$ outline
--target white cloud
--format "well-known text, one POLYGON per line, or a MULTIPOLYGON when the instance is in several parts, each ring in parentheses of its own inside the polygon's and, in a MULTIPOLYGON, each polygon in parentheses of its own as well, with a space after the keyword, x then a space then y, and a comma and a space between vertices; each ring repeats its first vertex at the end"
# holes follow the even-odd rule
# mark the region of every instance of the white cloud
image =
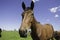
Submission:
POLYGON ((31 0, 34 2, 38 1, 40 0, 31 0))
POLYGON ((56 13, 58 8, 59 7, 53 7, 55 8, 51 8, 50 10, 52 13, 56 13))
POLYGON ((53 13, 57 13, 55 12, 60 11, 60 6, 56 7, 54 7, 49 10, 53 13))
POLYGON ((56 13, 55 18, 59 17, 58 13, 57 15, 56 13))

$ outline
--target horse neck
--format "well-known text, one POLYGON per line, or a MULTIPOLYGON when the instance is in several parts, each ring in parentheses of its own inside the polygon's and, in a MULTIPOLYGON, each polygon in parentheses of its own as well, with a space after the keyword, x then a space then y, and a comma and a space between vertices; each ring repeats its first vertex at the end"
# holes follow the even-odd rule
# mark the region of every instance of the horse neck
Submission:
POLYGON ((33 21, 31 27, 31 29, 34 33, 36 31, 37 23, 38 23, 34 17, 33 16, 33 21))
POLYGON ((33 39, 34 40, 39 40, 39 38, 36 31, 37 29, 37 25, 38 23, 34 17, 31 27, 31 36, 33 39))

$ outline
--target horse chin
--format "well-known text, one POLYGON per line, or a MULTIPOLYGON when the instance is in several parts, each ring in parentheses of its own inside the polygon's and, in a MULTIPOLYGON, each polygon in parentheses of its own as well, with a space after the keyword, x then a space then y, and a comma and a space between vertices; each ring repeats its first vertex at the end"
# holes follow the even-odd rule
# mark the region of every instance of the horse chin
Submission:
POLYGON ((27 38, 27 35, 22 36, 24 35, 20 35, 20 37, 25 38, 27 38))
POLYGON ((27 34, 26 33, 24 34, 20 34, 20 37, 25 38, 27 38, 27 34))

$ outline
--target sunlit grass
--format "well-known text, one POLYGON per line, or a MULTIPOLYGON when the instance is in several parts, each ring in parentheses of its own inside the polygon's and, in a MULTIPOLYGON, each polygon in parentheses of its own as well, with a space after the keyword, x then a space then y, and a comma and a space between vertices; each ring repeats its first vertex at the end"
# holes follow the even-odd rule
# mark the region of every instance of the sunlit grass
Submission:
POLYGON ((3 31, 2 34, 2 38, 1 36, 0 40, 32 40, 30 35, 29 34, 27 38, 21 38, 18 33, 17 31, 3 31))
POLYGON ((2 38, 1 36, 0 40, 32 40, 31 36, 30 35, 29 33, 27 38, 21 38, 19 35, 18 31, 3 31, 2 34, 2 38))

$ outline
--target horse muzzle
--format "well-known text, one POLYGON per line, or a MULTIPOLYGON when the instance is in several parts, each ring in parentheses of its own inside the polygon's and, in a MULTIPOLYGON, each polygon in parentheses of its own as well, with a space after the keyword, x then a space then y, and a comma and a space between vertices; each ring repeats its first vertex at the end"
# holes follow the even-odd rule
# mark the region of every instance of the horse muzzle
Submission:
POLYGON ((20 37, 26 38, 27 36, 27 31, 28 30, 24 31, 19 30, 19 33, 20 37))

